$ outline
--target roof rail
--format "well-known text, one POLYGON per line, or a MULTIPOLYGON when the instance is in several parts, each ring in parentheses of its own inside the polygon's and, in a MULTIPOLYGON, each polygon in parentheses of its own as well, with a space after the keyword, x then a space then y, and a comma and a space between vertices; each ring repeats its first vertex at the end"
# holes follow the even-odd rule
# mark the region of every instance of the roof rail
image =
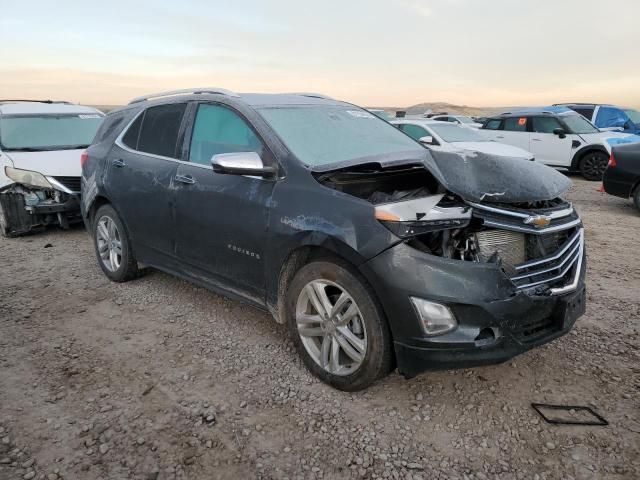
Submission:
POLYGON ((594 103, 582 102, 567 102, 565 103, 556 103, 551 105, 554 106, 559 106, 576 105, 593 106, 598 105, 594 103))
POLYGON ((44 100, 24 99, 0 99, 0 104, 11 103, 35 103, 58 104, 72 104, 71 102, 65 101, 44 100))
POLYGON ((153 99, 184 94, 218 94, 236 97, 240 96, 236 93, 227 89, 212 87, 207 87, 203 88, 191 88, 169 91, 146 95, 134 98, 129 103, 129 105, 146 101, 153 99))
POLYGON ((335 99, 326 95, 317 93, 307 92, 293 92, 288 94, 291 95, 302 96, 306 97, 323 99, 330 100, 335 100, 335 99))

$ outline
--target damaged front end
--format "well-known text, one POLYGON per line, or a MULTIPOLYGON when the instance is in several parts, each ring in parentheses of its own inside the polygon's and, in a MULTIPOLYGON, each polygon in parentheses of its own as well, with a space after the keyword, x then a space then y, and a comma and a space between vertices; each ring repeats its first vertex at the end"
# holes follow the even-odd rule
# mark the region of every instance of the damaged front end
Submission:
MULTIPOLYGON (((571 185, 566 178, 546 167, 529 169, 527 178, 514 181, 510 167, 521 173, 520 165, 513 164, 500 171, 493 167, 483 172, 481 162, 466 170, 477 176, 465 184, 464 157, 456 156, 458 164, 454 182, 447 184, 442 172, 418 164, 388 167, 372 165, 322 174, 316 178, 327 186, 365 199, 374 205, 375 218, 398 237, 398 242, 365 264, 362 270, 379 294, 393 332, 399 371, 410 377, 421 371, 500 362, 567 333, 585 309, 584 231, 580 218, 572 206, 559 196, 571 185), (522 181, 527 184, 528 191, 517 190, 522 181), (536 188, 543 175, 548 182, 536 188)), ((445 170, 456 169, 453 162, 445 170)))
POLYGON ((5 170, 6 176, 15 181, 0 190, 0 232, 3 236, 12 237, 23 235, 45 227, 49 225, 57 225, 65 229, 72 224, 81 222, 79 195, 79 178, 71 177, 55 177, 49 178, 37 173, 7 167, 5 170))

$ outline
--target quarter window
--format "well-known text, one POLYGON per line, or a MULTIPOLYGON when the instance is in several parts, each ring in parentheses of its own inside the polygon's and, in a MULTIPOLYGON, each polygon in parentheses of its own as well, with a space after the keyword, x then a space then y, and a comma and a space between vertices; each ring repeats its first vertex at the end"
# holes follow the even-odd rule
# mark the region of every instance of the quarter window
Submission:
POLYGON ((263 155, 263 145, 254 132, 240 116, 228 108, 217 105, 204 104, 199 106, 192 135, 190 151, 190 162, 209 165, 213 156, 217 154, 240 152, 253 152, 263 155))
POLYGON ((128 147, 134 150, 137 150, 138 138, 139 138, 140 128, 142 124, 142 120, 144 116, 144 113, 141 113, 130 126, 125 134, 122 139, 122 142, 128 147))
POLYGON ((502 122, 500 119, 494 119, 488 121, 483 128, 485 129, 494 130, 499 130, 502 122))
POLYGON ((554 130, 558 128, 563 128, 559 121, 555 118, 551 117, 534 117, 532 120, 532 127, 534 132, 541 133, 553 133, 554 130))
POLYGON ((503 130, 507 131, 526 132, 527 130, 527 117, 508 117, 504 119, 504 125, 503 130))

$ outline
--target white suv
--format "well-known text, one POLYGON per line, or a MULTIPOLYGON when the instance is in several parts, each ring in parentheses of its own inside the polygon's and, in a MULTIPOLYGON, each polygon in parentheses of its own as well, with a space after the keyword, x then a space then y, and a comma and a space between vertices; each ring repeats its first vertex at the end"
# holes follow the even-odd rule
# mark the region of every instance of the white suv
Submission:
POLYGON ((612 144, 640 141, 640 137, 617 132, 601 131, 581 115, 565 107, 548 107, 550 108, 530 109, 506 113, 488 119, 479 131, 491 139, 522 148, 531 152, 539 162, 558 168, 580 172, 587 180, 601 180, 609 159, 612 144))
POLYGON ((103 119, 103 113, 93 108, 63 102, 39 101, 1 100, 0 105, 0 236, 18 236, 53 223, 67 229, 70 222, 81 221, 79 206, 82 152, 92 141, 103 119))

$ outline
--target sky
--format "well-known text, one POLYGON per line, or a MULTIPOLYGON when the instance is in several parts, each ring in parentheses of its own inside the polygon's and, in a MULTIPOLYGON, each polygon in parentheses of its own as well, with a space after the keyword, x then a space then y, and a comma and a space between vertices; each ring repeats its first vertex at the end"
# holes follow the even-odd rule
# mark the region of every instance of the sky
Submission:
POLYGON ((241 92, 317 92, 365 106, 402 106, 438 101, 484 107, 490 106, 543 105, 558 102, 601 102, 640 107, 639 0, 232 0, 184 0, 176 1, 110 0, 106 2, 51 0, 0 0, 0 98, 52 98, 97 105, 118 105, 145 93, 190 87, 222 87, 241 92))

